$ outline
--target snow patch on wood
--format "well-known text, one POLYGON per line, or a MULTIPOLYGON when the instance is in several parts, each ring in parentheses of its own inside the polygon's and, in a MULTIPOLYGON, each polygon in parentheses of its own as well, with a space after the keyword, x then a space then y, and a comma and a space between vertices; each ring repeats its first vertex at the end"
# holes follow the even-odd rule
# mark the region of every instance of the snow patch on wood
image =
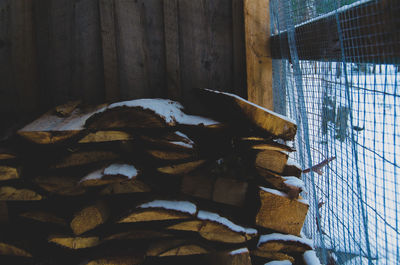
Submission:
POLYGON ((282 177, 285 179, 284 183, 291 187, 298 188, 298 189, 305 190, 305 186, 304 182, 296 177, 282 177))
POLYGON ((171 100, 163 99, 136 99, 138 100, 133 100, 114 103, 105 108, 100 109, 97 113, 100 113, 111 109, 123 107, 134 108, 141 108, 145 110, 149 110, 153 112, 164 119, 169 125, 175 125, 175 123, 186 125, 215 125, 220 123, 208 118, 198 116, 188 115, 183 112, 182 113, 183 107, 180 103, 171 100))
POLYGON ((179 141, 175 141, 170 143, 181 146, 188 148, 193 148, 193 146, 194 145, 183 142, 179 141))
POLYGON ((112 164, 104 169, 104 175, 120 175, 128 177, 130 179, 137 176, 138 175, 138 171, 137 170, 133 165, 123 164, 112 164))
POLYGON ((293 235, 283 234, 277 233, 273 233, 271 234, 263 235, 261 236, 257 245, 259 247, 260 245, 270 241, 290 241, 299 243, 307 245, 311 248, 313 248, 313 241, 309 239, 295 236, 293 235))
POLYGON ((241 226, 237 225, 233 223, 229 220, 215 213, 210 212, 201 210, 198 213, 197 217, 202 220, 207 220, 216 222, 221 224, 227 227, 236 232, 244 233, 249 234, 257 234, 257 230, 252 228, 245 228, 241 226))
POLYGON ((102 178, 103 176, 103 169, 99 169, 101 170, 97 170, 90 173, 86 176, 80 180, 80 182, 84 182, 90 180, 98 180, 102 178))
POLYGON ((175 201, 159 200, 155 200, 150 202, 142 204, 137 207, 142 208, 163 208, 169 210, 173 210, 188 213, 192 215, 193 215, 197 212, 197 208, 196 205, 190 202, 186 201, 175 201))
POLYGON ((320 261, 316 255, 316 252, 313 250, 308 250, 310 251, 306 251, 303 255, 303 258, 306 265, 321 265, 320 261))
POLYGON ((267 109, 256 104, 246 100, 234 94, 229 93, 225 92, 217 91, 209 89, 204 88, 204 90, 219 94, 223 94, 229 96, 246 103, 247 104, 251 105, 261 110, 270 114, 278 117, 286 121, 291 123, 296 124, 296 122, 292 119, 287 117, 280 114, 267 109))
MULTIPOLYGON (((262 187, 260 185, 260 189, 266 192, 279 196, 284 197, 290 199, 288 195, 288 194, 285 193, 278 190, 262 187)), ((308 200, 304 199, 297 199, 298 202, 309 205, 309 204, 308 200)))
POLYGON ((272 261, 265 264, 266 265, 292 265, 292 263, 288 260, 284 260, 282 261, 272 261))
POLYGON ((250 251, 246 248, 242 248, 240 249, 234 250, 229 253, 229 255, 236 255, 244 253, 248 253, 250 251))

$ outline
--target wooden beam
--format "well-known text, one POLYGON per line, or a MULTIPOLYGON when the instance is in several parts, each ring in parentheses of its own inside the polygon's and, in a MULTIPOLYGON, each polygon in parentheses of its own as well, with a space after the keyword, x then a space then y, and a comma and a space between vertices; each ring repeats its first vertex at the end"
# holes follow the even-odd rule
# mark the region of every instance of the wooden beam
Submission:
POLYGON ((272 62, 270 50, 270 25, 269 4, 269 0, 244 0, 245 29, 246 47, 247 71, 248 100, 266 108, 273 110, 272 76, 272 62))
MULTIPOLYGON (((385 0, 383 1, 369 1, 351 8, 339 11, 338 16, 340 24, 342 43, 340 41, 337 22, 337 18, 334 12, 327 16, 323 16, 319 19, 314 19, 308 23, 304 23, 295 27, 296 42, 299 59, 304 60, 342 61, 342 45, 346 62, 365 63, 400 63, 400 47, 398 44, 400 40, 400 18, 398 15, 400 11, 400 2, 396 0, 385 0)), ((290 55, 288 43, 288 33, 285 31, 277 35, 271 37, 272 58, 276 59, 290 59, 290 55)))

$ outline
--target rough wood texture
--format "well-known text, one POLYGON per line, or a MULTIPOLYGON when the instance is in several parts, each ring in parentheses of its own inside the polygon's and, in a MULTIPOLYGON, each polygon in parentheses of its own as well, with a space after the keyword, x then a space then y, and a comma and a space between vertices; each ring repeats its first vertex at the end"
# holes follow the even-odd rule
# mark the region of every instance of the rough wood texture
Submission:
POLYGON ((166 232, 153 231, 155 230, 136 229, 138 230, 124 231, 126 232, 117 233, 107 236, 103 239, 104 241, 117 240, 139 240, 166 238, 164 237, 170 237, 174 236, 170 233, 166 232))
POLYGON ((165 45, 166 67, 166 73, 167 85, 168 97, 179 101, 182 97, 182 92, 180 72, 180 64, 179 41, 179 8, 178 4, 179 0, 163 0, 164 23, 165 45))
POLYGON ((194 220, 192 221, 185 221, 168 227, 168 229, 182 231, 191 231, 199 233, 200 236, 208 240, 226 243, 243 243, 253 238, 257 234, 249 234, 242 232, 235 231, 228 227, 220 223, 208 220, 194 220))
POLYGON ((256 250, 251 251, 251 253, 252 255, 268 259, 269 260, 280 260, 278 261, 288 260, 292 263, 296 262, 295 261, 295 258, 285 253, 279 252, 269 251, 265 251, 256 249, 256 250))
POLYGON ((259 193, 261 205, 256 217, 256 224, 263 227, 281 232, 295 235, 299 235, 303 225, 309 205, 300 200, 292 200, 285 194, 277 191, 260 188, 259 193))
POLYGON ((54 243, 63 247, 76 250, 79 249, 89 248, 97 246, 101 243, 100 239, 96 236, 78 237, 67 236, 59 235, 53 235, 48 238, 48 242, 53 243, 54 243))
POLYGON ((122 218, 117 222, 122 223, 133 223, 137 222, 156 221, 172 220, 183 219, 187 219, 191 217, 191 215, 186 213, 180 212, 181 211, 168 210, 161 208, 151 208, 149 209, 140 209, 133 212, 122 218))
POLYGON ((13 256, 28 257, 32 257, 32 254, 18 247, 4 242, 0 242, 0 255, 9 256, 13 256))
POLYGON ((199 93, 202 95, 203 99, 210 107, 214 107, 216 114, 223 115, 225 119, 240 118, 246 119, 252 124, 275 137, 287 140, 293 140, 297 130, 297 125, 292 121, 287 118, 248 101, 238 96, 232 94, 215 91, 208 89, 201 89, 199 93))
POLYGON ((59 161, 57 161, 53 166, 52 164, 52 168, 65 168, 69 167, 80 166, 89 164, 104 161, 109 161, 117 159, 119 156, 117 153, 109 151, 99 151, 93 150, 95 151, 80 151, 74 152, 66 156, 59 161))
POLYGON ((157 159, 166 161, 181 160, 192 158, 194 157, 193 153, 182 152, 178 152, 162 150, 147 150, 146 152, 151 156, 157 159))
POLYGON ((100 192, 100 194, 104 195, 119 194, 126 194, 135 193, 150 192, 151 190, 146 184, 140 181, 135 179, 135 180, 121 182, 119 183, 114 183, 109 185, 100 192))
POLYGON ((195 161, 178 164, 164 167, 158 168, 157 171, 161 173, 172 175, 180 175, 189 173, 192 171, 193 171, 199 167, 207 161, 203 160, 197 160, 199 161, 195 161))
POLYGON ((70 113, 67 117, 63 117, 57 114, 57 110, 51 110, 42 116, 18 131, 19 135, 32 142, 40 144, 52 144, 64 141, 77 135, 83 131, 86 120, 98 110, 102 105, 86 109, 76 109, 70 113))
POLYGON ((115 0, 100 0, 99 4, 100 6, 100 23, 101 27, 102 47, 103 55, 104 75, 105 97, 106 101, 114 101, 118 99, 120 94, 119 87, 118 57, 117 50, 116 29, 115 6, 115 0))
POLYGON ((162 240, 154 243, 150 245, 147 251, 146 255, 148 256, 159 257, 176 256, 197 255, 209 253, 206 249, 198 244, 185 240, 174 240, 168 239, 166 240, 162 240))
POLYGON ((29 212, 24 212, 20 214, 20 216, 25 218, 33 220, 44 223, 48 223, 55 224, 61 226, 67 226, 67 222, 62 218, 57 216, 54 214, 49 212, 39 211, 27 211, 29 212))
POLYGON ((0 187, 0 201, 31 201, 42 200, 43 196, 39 194, 34 191, 27 189, 18 189, 13 187, 7 186, 4 186, 0 187))
POLYGON ((88 263, 85 263, 85 265, 137 265, 142 264, 143 260, 143 254, 142 256, 138 255, 140 256, 130 255, 132 256, 123 256, 113 257, 101 258, 89 261, 88 263))
POLYGON ((266 169, 275 172, 279 174, 283 172, 286 165, 288 159, 288 155, 286 153, 279 151, 275 151, 265 150, 260 152, 256 155, 256 157, 255 166, 259 168, 266 169))
POLYGON ((20 176, 18 168, 14 167, 6 166, 1 166, 0 164, 0 181, 2 181, 14 179, 18 179, 20 176))
POLYGON ((65 176, 57 176, 51 175, 49 176, 39 176, 33 180, 36 184, 44 190, 50 193, 66 196, 75 196, 84 194, 86 191, 84 188, 78 185, 79 177, 65 176))
POLYGON ((168 95, 175 99, 184 99, 188 102, 196 103, 196 99, 191 95, 190 89, 197 87, 217 87, 246 96, 245 53, 243 10, 243 2, 227 0, 204 0, 200 1, 178 0, 100 0, 43 0, 39 1, 3 0, 0 7, 2 13, 0 35, 0 80, 2 80, 0 104, 0 111, 19 114, 45 110, 71 100, 81 99, 86 103, 95 103, 145 97, 164 97, 168 95))
POLYGON ((96 131, 98 132, 93 132, 88 134, 81 139, 80 138, 79 143, 99 143, 104 142, 121 141, 125 141, 132 140, 133 138, 131 134, 121 131, 96 131))
POLYGON ((270 23, 269 0, 244 0, 245 27, 246 45, 247 80, 248 94, 248 100, 273 111, 272 76, 272 61, 270 49, 270 23))
POLYGON ((302 253, 313 248, 307 244, 305 244, 301 242, 288 240, 272 240, 267 242, 259 244, 258 249, 259 251, 274 252, 278 252, 291 253, 298 252, 302 253))
POLYGON ((246 197, 248 189, 248 183, 239 181, 233 179, 225 178, 218 178, 216 179, 208 176, 207 173, 194 173, 183 176, 181 187, 181 192, 187 195, 191 196, 205 199, 220 203, 226 204, 239 207, 243 207, 245 205, 246 197))
POLYGON ((75 214, 70 224, 71 228, 75 235, 80 235, 106 222, 109 216, 109 209, 107 203, 100 201, 96 203, 85 207, 81 210, 75 214))

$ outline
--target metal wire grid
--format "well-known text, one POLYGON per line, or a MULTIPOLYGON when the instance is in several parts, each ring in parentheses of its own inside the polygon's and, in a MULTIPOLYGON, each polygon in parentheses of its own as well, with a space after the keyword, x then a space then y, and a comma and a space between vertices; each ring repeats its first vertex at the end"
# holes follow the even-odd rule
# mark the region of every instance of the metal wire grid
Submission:
MULTIPOLYGON (((322 260, 325 264, 400 264, 399 241, 400 186, 397 176, 400 172, 397 156, 400 140, 400 119, 397 114, 400 110, 398 82, 400 81, 399 66, 392 64, 369 64, 361 63, 363 58, 357 50, 371 48, 369 44, 353 38, 354 31, 363 29, 354 28, 340 33, 340 45, 354 49, 353 58, 342 56, 342 62, 314 61, 298 61, 296 42, 302 39, 302 35, 295 35, 294 29, 296 25, 335 10, 346 8, 347 4, 359 4, 354 1, 309 1, 295 0, 285 1, 271 0, 272 34, 288 31, 291 60, 274 60, 274 89, 277 102, 286 102, 286 109, 281 107, 281 112, 297 120, 299 129, 296 143, 299 153, 297 159, 304 169, 327 159, 335 157, 324 169, 324 173, 320 175, 313 172, 303 176, 307 189, 305 196, 310 200, 310 211, 303 230, 306 236, 313 238, 322 260)), ((341 23, 365 15, 361 9, 360 14, 352 14, 348 18, 336 16, 339 30, 341 23)), ((377 9, 374 16, 383 16, 377 9)))

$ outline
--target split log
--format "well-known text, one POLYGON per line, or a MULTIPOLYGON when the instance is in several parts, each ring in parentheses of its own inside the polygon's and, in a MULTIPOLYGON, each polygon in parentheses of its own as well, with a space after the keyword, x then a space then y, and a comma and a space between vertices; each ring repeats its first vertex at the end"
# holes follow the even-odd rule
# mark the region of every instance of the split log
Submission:
POLYGON ((70 224, 71 227, 75 235, 80 235, 86 232, 95 228, 100 225, 104 224, 107 220, 109 216, 109 209, 107 204, 103 201, 98 201, 97 203, 87 206, 82 209, 75 214, 70 224))
POLYGON ((140 205, 132 212, 122 218, 117 222, 122 223, 131 223, 135 222, 158 221, 184 219, 192 218, 197 211, 196 205, 190 202, 186 201, 174 201, 158 200, 154 200, 140 205))
POLYGON ((152 157, 159 160, 170 161, 179 160, 183 160, 195 157, 193 153, 183 152, 172 151, 164 150, 157 150, 151 149, 153 150, 146 150, 146 154, 147 153, 152 157))
POLYGON ((263 258, 270 260, 277 261, 283 261, 287 260, 293 263, 295 262, 295 258, 285 253, 279 252, 267 251, 263 251, 256 249, 251 251, 251 255, 263 258))
POLYGON ((244 206, 248 189, 248 183, 226 178, 217 178, 214 188, 213 197, 213 201, 226 204, 240 207, 244 206))
POLYGON ((250 251, 246 248, 240 248, 242 249, 238 249, 228 252, 219 252, 209 255, 207 264, 220 265, 250 265, 252 264, 249 252, 250 251))
POLYGON ((4 148, 0 147, 0 160, 9 160, 14 159, 18 156, 14 152, 6 148, 4 148))
POLYGON ((76 249, 81 249, 94 247, 98 246, 101 242, 100 238, 97 236, 75 237, 73 236, 61 235, 53 235, 48 238, 48 242, 57 244, 57 245, 71 249, 78 250, 76 249))
POLYGON ((308 250, 312 250, 313 242, 310 240, 305 238, 299 237, 292 235, 274 233, 260 236, 259 241, 257 245, 259 251, 273 252, 294 253, 303 253, 308 250))
POLYGON ((210 176, 205 173, 195 173, 186 175, 182 178, 181 191, 184 194, 213 201, 216 202, 239 207, 243 207, 245 203, 248 189, 248 183, 240 181, 234 179, 224 178, 218 178, 216 179, 210 176))
POLYGON ((158 168, 158 172, 171 175, 178 175, 187 174, 193 171, 202 165, 207 161, 204 160, 198 160, 196 161, 188 162, 164 167, 158 168))
POLYGON ((57 216, 54 214, 48 212, 40 211, 27 211, 29 212, 24 212, 19 215, 21 217, 33 220, 44 223, 50 223, 65 227, 67 226, 67 222, 62 218, 57 216))
POLYGON ((246 248, 229 251, 210 251, 206 253, 198 255, 173 256, 153 257, 151 259, 147 259, 144 264, 149 265, 155 265, 180 264, 185 265, 183 264, 200 265, 204 264, 215 265, 252 265, 251 260, 248 249, 246 248))
POLYGON ((181 184, 181 193, 192 196, 209 200, 212 200, 213 194, 213 189, 215 182, 215 178, 211 177, 210 175, 203 172, 194 172, 183 176, 181 184))
POLYGON ((120 131, 96 131, 98 132, 93 132, 86 135, 83 138, 79 140, 79 143, 83 144, 88 143, 100 143, 118 141, 128 141, 133 139, 132 135, 126 132, 120 131))
POLYGON ((109 129, 130 128, 162 128, 176 126, 177 124, 198 125, 210 126, 217 125, 219 123, 210 119, 196 116, 188 115, 182 112, 183 106, 177 102, 164 99, 139 99, 129 101, 114 103, 99 111, 87 120, 85 126, 87 128, 99 130, 109 129))
POLYGON ((301 166, 296 163, 293 159, 289 158, 285 167, 282 173, 282 175, 287 176, 294 176, 300 178, 301 178, 302 171, 301 166))
POLYGON ((40 176, 34 179, 34 182, 43 189, 48 192, 54 194, 65 196, 75 196, 84 194, 87 190, 85 188, 78 185, 79 181, 79 177, 67 176, 56 176, 50 175, 48 176, 40 176))
POLYGON ((175 132, 166 134, 161 137, 159 137, 144 135, 139 136, 141 140, 149 144, 162 148, 166 148, 169 150, 178 150, 193 151, 195 146, 195 144, 187 135, 182 133, 182 132, 177 131, 175 132))
POLYGON ((269 171, 265 169, 258 168, 258 170, 259 174, 263 177, 263 181, 268 184, 268 186, 272 187, 274 189, 281 191, 285 193, 292 199, 297 199, 302 191, 305 190, 304 183, 304 182, 296 177, 283 177, 273 172, 269 171))
POLYGON ((135 230, 126 231, 118 233, 117 233, 107 236, 104 237, 103 241, 120 240, 139 240, 154 239, 161 238, 172 237, 172 234, 164 231, 163 232, 152 230, 137 229, 135 230))
POLYGON ((204 102, 207 102, 207 106, 211 106, 215 108, 215 112, 220 114, 225 114, 225 118, 230 119, 241 117, 243 117, 251 123, 274 137, 283 139, 284 140, 293 140, 297 130, 297 126, 294 121, 248 101, 238 96, 228 93, 215 91, 208 89, 201 89, 200 94, 203 96, 204 102))
POLYGON ((0 201, 31 201, 42 200, 43 196, 39 194, 34 191, 27 189, 19 189, 9 186, 2 186, 4 187, 0 187, 0 201))
POLYGON ((146 253, 147 256, 154 257, 180 256, 195 255, 205 254, 210 252, 202 246, 197 243, 181 239, 174 239, 176 240, 166 239, 168 240, 163 240, 150 244, 146 253))
POLYGON ((92 172, 80 180, 80 185, 87 187, 96 186, 101 186, 113 183, 118 183, 122 182, 126 180, 132 180, 138 176, 138 171, 133 165, 125 164, 114 163, 106 167, 92 172))
POLYGON ((113 183, 104 188, 100 193, 102 195, 120 194, 139 193, 150 192, 151 190, 149 186, 142 182, 136 179, 133 180, 125 181, 117 183, 113 183))
POLYGON ((292 148, 286 145, 274 142, 264 142, 266 143, 261 143, 252 145, 251 148, 252 150, 267 151, 265 150, 272 151, 288 152, 292 152, 296 151, 292 148))
POLYGON ((70 116, 75 109, 77 109, 81 102, 82 101, 78 100, 76 101, 70 101, 65 104, 55 107, 54 111, 56 115, 62 117, 66 117, 70 116))
POLYGON ((52 110, 46 113, 38 119, 34 121, 18 131, 17 134, 34 143, 41 144, 52 144, 61 142, 72 138, 81 133, 84 129, 84 125, 87 119, 103 106, 98 106, 96 107, 91 107, 83 109, 76 108, 72 111, 64 109, 63 111, 52 110))
POLYGON ((133 255, 129 256, 126 256, 110 257, 95 259, 90 261, 86 263, 82 263, 82 264, 91 265, 138 265, 143 263, 144 257, 142 256, 138 256, 133 255))
POLYGON ((14 245, 3 242, 0 242, 0 255, 7 256, 15 256, 31 258, 32 256, 32 254, 25 250, 14 245))
POLYGON ((287 163, 288 158, 288 154, 284 152, 278 151, 265 150, 258 153, 257 152, 255 163, 256 168, 260 168, 269 170, 275 172, 279 174, 282 173, 287 163))
POLYGON ((4 181, 8 180, 21 178, 20 177, 20 171, 18 168, 9 166, 0 166, 0 181, 4 181))
POLYGON ((199 211, 197 215, 198 220, 184 221, 180 223, 173 225, 169 226, 168 229, 182 231, 191 231, 199 233, 199 235, 208 240, 212 241, 216 241, 226 243, 243 243, 251 239, 257 235, 257 230, 250 228, 245 228, 240 226, 233 223, 227 219, 215 213, 204 211, 199 211))
POLYGON ((277 190, 260 187, 259 194, 261 205, 256 217, 256 225, 266 228, 281 232, 295 235, 299 235, 305 220, 309 205, 304 199, 293 200, 288 197, 288 195, 277 190))
POLYGON ((119 158, 119 155, 113 152, 109 151, 79 151, 71 153, 50 167, 53 168, 63 168, 79 166, 105 161, 110 161, 119 158))

